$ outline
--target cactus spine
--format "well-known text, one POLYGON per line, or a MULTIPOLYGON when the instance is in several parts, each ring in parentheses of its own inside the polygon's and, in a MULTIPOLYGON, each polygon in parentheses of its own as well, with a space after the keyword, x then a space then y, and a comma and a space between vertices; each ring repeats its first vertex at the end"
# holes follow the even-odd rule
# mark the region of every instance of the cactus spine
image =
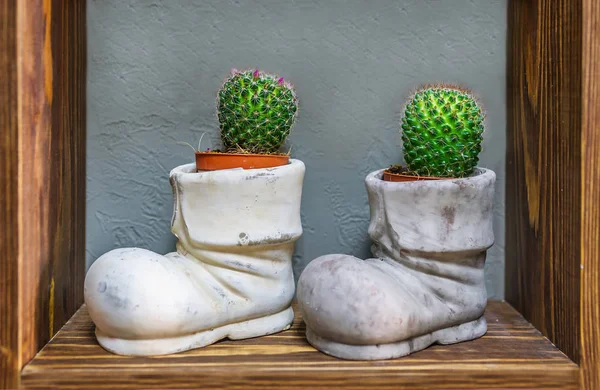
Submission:
POLYGON ((411 173, 422 176, 453 177, 459 178, 471 175, 478 162, 478 156, 481 150, 482 135, 484 128, 482 111, 477 101, 466 91, 460 88, 452 86, 435 86, 421 89, 407 102, 402 120, 402 136, 405 160, 411 173))
POLYGON ((218 117, 220 124, 220 134, 225 151, 234 152, 240 151, 253 153, 268 154, 276 153, 282 145, 289 134, 294 122, 298 109, 297 99, 293 87, 282 78, 260 72, 259 70, 238 72, 234 70, 218 93, 218 117))

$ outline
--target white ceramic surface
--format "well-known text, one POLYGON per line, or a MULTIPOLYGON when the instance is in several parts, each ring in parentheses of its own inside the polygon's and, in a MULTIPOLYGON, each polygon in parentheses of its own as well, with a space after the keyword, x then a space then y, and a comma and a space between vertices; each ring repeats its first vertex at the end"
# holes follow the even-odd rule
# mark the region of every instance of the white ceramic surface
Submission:
POLYGON ((308 342, 325 353, 345 359, 370 360, 400 357, 425 348, 433 343, 449 344, 481 337, 487 330, 484 314, 487 299, 484 280, 484 264, 487 250, 493 243, 492 221, 495 175, 493 171, 479 168, 474 176, 460 179, 395 183, 381 180, 382 171, 373 172, 366 177, 371 213, 369 235, 373 241, 372 252, 375 258, 363 260, 351 256, 338 254, 322 256, 309 263, 299 279, 297 296, 307 329, 308 342))
POLYGON ((301 235, 300 205, 305 166, 301 161, 292 159, 288 165, 274 168, 247 170, 237 169, 196 173, 194 163, 178 167, 171 171, 170 178, 175 201, 171 230, 178 239, 177 251, 163 256, 141 248, 114 249, 97 259, 86 274, 84 296, 90 315, 96 326, 96 338, 105 349, 122 355, 155 355, 172 353, 205 346, 223 338, 238 339, 261 336, 289 328, 293 318, 291 303, 295 290, 291 259, 295 242, 301 235))

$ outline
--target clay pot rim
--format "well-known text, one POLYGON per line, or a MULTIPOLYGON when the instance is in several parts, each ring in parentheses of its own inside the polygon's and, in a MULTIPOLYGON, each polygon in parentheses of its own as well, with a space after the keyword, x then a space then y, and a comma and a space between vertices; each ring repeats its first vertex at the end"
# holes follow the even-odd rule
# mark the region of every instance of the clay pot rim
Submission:
POLYGON ((216 171, 240 168, 245 170, 258 169, 265 169, 288 165, 290 164, 290 155, 279 155, 258 154, 240 153, 201 152, 196 152, 196 168, 197 172, 216 171))
POLYGON ((471 175, 459 178, 460 177, 447 177, 425 176, 421 176, 405 174, 398 174, 389 172, 388 168, 381 171, 382 173, 379 179, 386 182, 396 182, 394 183, 403 182, 430 181, 464 180, 463 179, 473 178, 481 175, 485 173, 486 169, 478 167, 475 167, 473 172, 471 175), (386 176, 389 178, 396 178, 399 180, 386 180, 386 176))
POLYGON ((196 151, 195 154, 198 155, 224 156, 246 156, 250 157, 273 158, 279 158, 286 157, 290 158, 290 156, 286 154, 271 154, 249 153, 241 153, 219 152, 202 152, 196 151))
POLYGON ((407 174, 400 174, 389 172, 386 168, 382 174, 381 180, 389 182, 406 182, 423 181, 446 180, 456 179, 457 178, 446 177, 424 176, 413 175, 407 174))

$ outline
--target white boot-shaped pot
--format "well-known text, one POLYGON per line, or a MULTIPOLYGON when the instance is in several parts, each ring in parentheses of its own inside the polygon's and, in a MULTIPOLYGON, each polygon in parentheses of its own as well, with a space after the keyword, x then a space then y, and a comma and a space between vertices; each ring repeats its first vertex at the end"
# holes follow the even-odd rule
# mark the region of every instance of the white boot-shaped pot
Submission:
POLYGON ((240 339, 266 335, 288 329, 293 319, 291 303, 295 290, 291 259, 295 242, 302 234, 300 214, 301 194, 305 168, 300 160, 290 160, 290 164, 274 168, 246 170, 238 169, 196 173, 195 164, 181 166, 171 171, 170 180, 175 198, 172 231, 178 239, 177 251, 164 256, 144 249, 132 248, 118 249, 108 252, 95 261, 86 276, 84 297, 91 317, 96 326, 96 336, 101 346, 114 353, 125 355, 157 355, 179 352, 208 345, 223 338, 240 339))
POLYGON ((487 325, 483 316, 487 300, 484 279, 484 264, 487 250, 493 243, 492 216, 495 176, 493 171, 479 168, 473 176, 460 179, 402 182, 382 181, 382 171, 373 172, 366 177, 371 213, 369 234, 373 241, 372 252, 375 258, 363 260, 347 255, 327 255, 316 259, 307 266, 299 279, 297 297, 307 328, 306 333, 308 341, 320 351, 343 359, 368 360, 396 358, 421 350, 434 343, 449 344, 477 338, 486 333, 487 325))

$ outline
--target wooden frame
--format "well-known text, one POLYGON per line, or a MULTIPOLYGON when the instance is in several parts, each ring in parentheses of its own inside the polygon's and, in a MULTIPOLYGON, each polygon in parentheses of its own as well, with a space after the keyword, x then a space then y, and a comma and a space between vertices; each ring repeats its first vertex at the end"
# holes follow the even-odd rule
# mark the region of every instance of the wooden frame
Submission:
MULTIPOLYGON (((600 4, 595 0, 509 0, 507 83, 508 127, 506 210, 506 293, 508 301, 579 366, 581 388, 600 389, 600 124, 600 4)), ((85 0, 0 0, 0 114, 0 388, 19 386, 19 371, 81 305, 84 269, 85 183, 85 82, 86 49, 85 0)))
POLYGON ((17 386, 20 370, 76 311, 83 302, 83 282, 85 267, 85 146, 86 46, 85 1, 33 0, 0 0, 0 103, 2 131, 0 138, 0 285, 0 388, 17 386))
POLYGON ((509 1, 508 24, 507 104, 508 112, 507 128, 506 249, 506 299, 538 329, 580 366, 582 387, 590 389, 600 388, 600 221, 600 127, 597 122, 600 110, 600 6, 596 0, 573 1, 561 0, 518 1, 509 1))

